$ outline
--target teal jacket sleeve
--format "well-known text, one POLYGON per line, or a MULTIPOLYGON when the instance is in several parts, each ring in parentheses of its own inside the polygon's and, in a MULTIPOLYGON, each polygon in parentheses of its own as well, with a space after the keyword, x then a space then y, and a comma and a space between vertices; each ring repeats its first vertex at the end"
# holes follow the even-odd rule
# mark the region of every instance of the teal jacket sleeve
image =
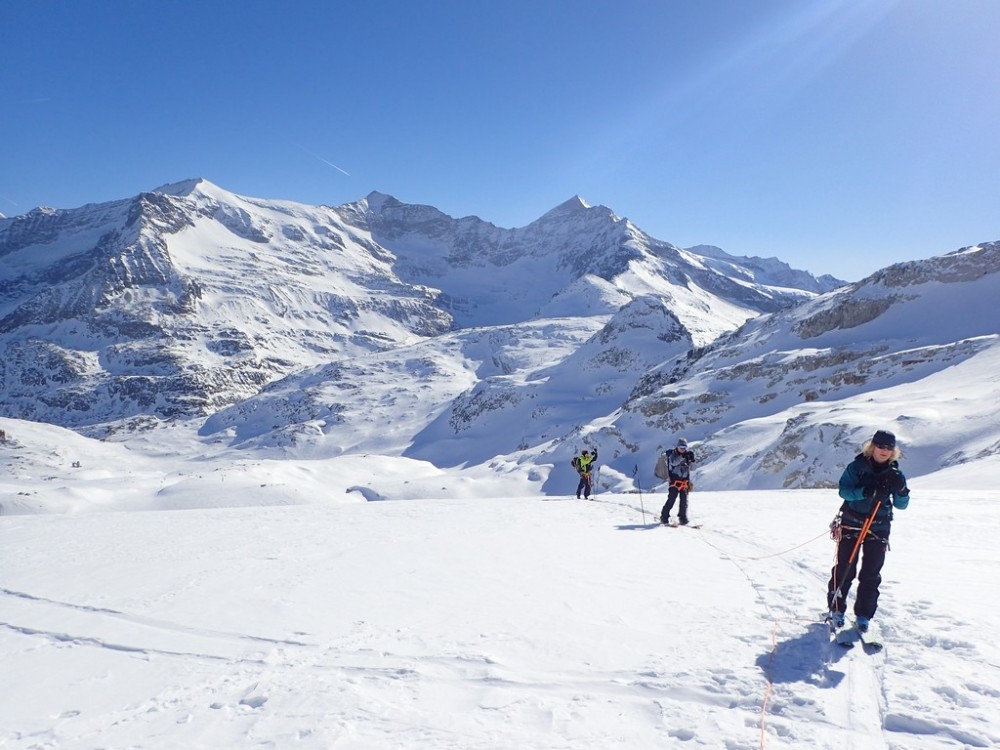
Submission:
MULTIPOLYGON (((853 461, 844 470, 839 481, 839 496, 844 500, 851 504, 857 503, 866 505, 869 513, 872 507, 869 500, 864 497, 863 493, 865 484, 858 465, 858 461, 853 461)), ((861 512, 865 512, 860 508, 856 508, 861 512)))
MULTIPOLYGON (((867 517, 875 510, 876 504, 873 497, 864 497, 864 491, 866 486, 870 485, 874 486, 874 478, 865 462, 859 458, 851 462, 845 469, 839 481, 839 496, 844 500, 851 511, 860 516, 867 517)), ((879 515, 883 513, 882 508, 879 515)))
POLYGON ((895 466, 894 471, 898 472, 903 481, 903 489, 901 493, 887 492, 884 488, 879 488, 876 478, 866 467, 863 461, 855 460, 846 467, 839 481, 839 496, 848 503, 851 510, 863 515, 869 515, 875 507, 875 498, 882 499, 883 508, 887 505, 886 501, 891 497, 891 506, 900 509, 905 509, 909 502, 909 490, 907 486, 905 476, 895 466), (865 487, 870 484, 875 487, 874 498, 865 498, 864 493, 865 487))
POLYGON ((904 490, 902 494, 893 493, 893 506, 899 510, 906 509, 908 505, 910 497, 910 493, 906 479, 900 470, 899 474, 903 479, 904 490))

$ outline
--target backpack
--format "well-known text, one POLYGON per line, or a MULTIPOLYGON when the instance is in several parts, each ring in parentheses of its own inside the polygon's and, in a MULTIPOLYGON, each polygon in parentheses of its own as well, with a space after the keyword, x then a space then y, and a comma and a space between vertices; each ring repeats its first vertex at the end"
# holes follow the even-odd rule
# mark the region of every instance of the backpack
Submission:
POLYGON ((571 466, 575 469, 579 469, 579 464, 578 457, 574 456, 571 460, 571 466))
POLYGON ((667 464, 667 459, 668 457, 666 451, 659 456, 654 471, 654 475, 661 480, 667 480, 669 475, 667 464))

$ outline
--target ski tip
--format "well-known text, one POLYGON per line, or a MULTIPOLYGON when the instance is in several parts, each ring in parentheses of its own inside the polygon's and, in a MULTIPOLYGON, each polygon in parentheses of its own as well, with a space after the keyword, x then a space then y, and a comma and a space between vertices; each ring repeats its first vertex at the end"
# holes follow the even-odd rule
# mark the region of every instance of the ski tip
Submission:
POLYGON ((852 647, 856 642, 860 640, 860 635, 853 627, 848 626, 835 629, 833 633, 834 637, 834 642, 843 647, 852 647))

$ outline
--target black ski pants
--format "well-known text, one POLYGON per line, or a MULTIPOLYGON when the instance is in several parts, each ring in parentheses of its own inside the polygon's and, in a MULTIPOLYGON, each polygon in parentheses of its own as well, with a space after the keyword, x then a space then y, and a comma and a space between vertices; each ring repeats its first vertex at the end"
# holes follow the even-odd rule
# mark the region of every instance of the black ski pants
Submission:
POLYGON ((581 492, 583 492, 585 498, 589 499, 590 494, 592 489, 590 472, 586 472, 584 473, 580 473, 580 478, 576 492, 577 499, 581 496, 581 492))
POLYGON ((678 498, 680 500, 678 516, 681 524, 686 524, 688 521, 687 513, 688 509, 688 489, 681 490, 678 486, 673 484, 669 487, 667 500, 660 513, 661 522, 666 522, 673 507, 678 498))
POLYGON ((850 559, 857 540, 857 534, 849 536, 845 534, 838 544, 836 565, 832 569, 828 589, 827 601, 830 611, 845 612, 847 595, 856 576, 859 579, 853 611, 856 617, 873 618, 877 609, 881 579, 880 572, 883 566, 888 547, 888 539, 869 534, 859 547, 857 555, 854 560, 850 559), (858 558, 860 558, 860 574, 858 574, 858 558))

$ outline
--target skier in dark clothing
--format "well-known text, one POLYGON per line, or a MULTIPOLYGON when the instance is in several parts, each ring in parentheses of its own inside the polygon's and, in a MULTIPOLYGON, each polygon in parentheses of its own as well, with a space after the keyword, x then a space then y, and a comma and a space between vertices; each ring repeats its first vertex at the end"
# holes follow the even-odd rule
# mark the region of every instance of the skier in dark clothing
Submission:
POLYGON ((696 461, 695 454, 688 448, 687 441, 680 437, 675 448, 662 454, 659 459, 654 471, 655 476, 670 483, 667 500, 661 511, 660 518, 661 523, 668 524, 671 510, 678 498, 680 499, 679 510, 679 524, 688 525, 688 494, 691 486, 690 477, 690 465, 696 461))
POLYGON ((592 487, 591 480, 591 474, 597 459, 598 453, 596 448, 592 453, 585 449, 583 449, 580 456, 572 458, 572 464, 579 474, 579 481, 575 496, 579 499, 583 493, 584 498, 589 499, 592 487))
POLYGON ((900 453, 894 433, 879 429, 844 471, 839 482, 839 495, 844 501, 837 519, 833 525, 834 535, 838 540, 837 559, 828 584, 827 600, 831 621, 836 628, 844 624, 847 596, 857 572, 859 556, 861 565, 854 608, 857 629, 867 631, 877 609, 881 572, 888 547, 893 508, 905 509, 909 501, 909 491, 905 477, 898 467, 900 453), (858 540, 870 518, 870 523, 863 539, 858 540))

